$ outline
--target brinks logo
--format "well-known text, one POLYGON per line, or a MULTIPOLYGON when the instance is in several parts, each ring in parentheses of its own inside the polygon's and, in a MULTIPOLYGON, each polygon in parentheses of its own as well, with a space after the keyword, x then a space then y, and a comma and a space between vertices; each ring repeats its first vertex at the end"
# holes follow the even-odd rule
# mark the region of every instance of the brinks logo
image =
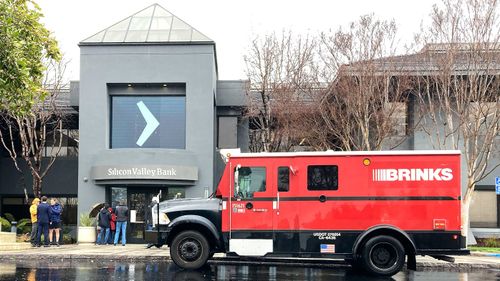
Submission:
POLYGON ((373 181, 449 181, 453 179, 453 172, 451 168, 440 168, 434 169, 430 168, 428 169, 374 169, 372 172, 372 177, 373 181))

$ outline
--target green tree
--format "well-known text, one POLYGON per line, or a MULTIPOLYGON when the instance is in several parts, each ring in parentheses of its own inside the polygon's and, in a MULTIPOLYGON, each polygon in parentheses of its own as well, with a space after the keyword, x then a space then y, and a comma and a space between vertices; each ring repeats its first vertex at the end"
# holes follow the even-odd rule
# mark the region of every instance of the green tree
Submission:
POLYGON ((41 194, 41 186, 43 178, 54 162, 55 157, 50 157, 47 165, 42 164, 42 153, 46 145, 47 136, 52 136, 54 146, 60 148, 55 150, 56 157, 61 147, 62 132, 62 116, 58 114, 55 102, 62 77, 59 73, 64 73, 60 67, 66 64, 61 62, 61 55, 56 41, 40 21, 43 16, 38 5, 32 0, 0 0, 0 126, 0 140, 4 148, 12 159, 17 170, 24 173, 18 164, 18 156, 25 160, 33 178, 33 192, 38 198, 41 194), (54 84, 49 87, 54 91, 47 92, 48 84, 54 84))
POLYGON ((0 98, 0 110, 6 111, 15 116, 23 116, 29 114, 35 102, 42 100, 46 93, 42 84, 45 68, 44 60, 51 59, 58 61, 61 57, 56 41, 40 21, 42 14, 39 7, 34 1, 26 0, 0 0, 0 98))

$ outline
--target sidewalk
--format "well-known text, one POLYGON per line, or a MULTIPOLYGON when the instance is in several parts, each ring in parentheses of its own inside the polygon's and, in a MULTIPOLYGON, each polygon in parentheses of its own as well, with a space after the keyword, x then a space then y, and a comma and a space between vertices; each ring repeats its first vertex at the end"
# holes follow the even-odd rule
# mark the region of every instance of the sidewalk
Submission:
MULTIPOLYGON (((3 261, 11 261, 36 258, 39 259, 63 259, 76 260, 80 259, 93 260, 104 259, 102 260, 143 261, 169 261, 170 259, 168 247, 145 249, 145 245, 139 244, 129 244, 125 246, 118 245, 116 246, 111 245, 99 246, 90 244, 80 245, 63 245, 59 247, 54 246, 47 248, 43 247, 18 250, 7 250, 0 249, 0 259, 3 261)), ((471 256, 455 256, 455 263, 451 263, 435 259, 428 256, 423 257, 417 256, 417 268, 422 269, 441 269, 462 270, 485 269, 487 268, 500 269, 500 256, 497 254, 477 252, 472 252, 471 256)), ((327 267, 345 267, 347 266, 342 260, 292 259, 281 258, 277 259, 268 259, 264 261, 261 259, 243 259, 227 258, 222 254, 218 254, 209 262, 216 264, 259 264, 288 265, 292 264, 300 266, 327 267)))

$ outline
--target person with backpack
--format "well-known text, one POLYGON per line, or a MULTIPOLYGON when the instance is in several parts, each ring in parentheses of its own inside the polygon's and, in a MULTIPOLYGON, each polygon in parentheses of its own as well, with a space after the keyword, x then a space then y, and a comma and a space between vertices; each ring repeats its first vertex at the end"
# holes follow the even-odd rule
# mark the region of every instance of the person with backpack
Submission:
POLYGON ((97 238, 96 244, 101 245, 105 245, 109 238, 110 232, 110 225, 111 215, 108 209, 109 205, 105 204, 103 208, 102 207, 98 215, 98 224, 100 228, 101 228, 97 238), (105 233, 104 237, 102 237, 104 232, 105 233))

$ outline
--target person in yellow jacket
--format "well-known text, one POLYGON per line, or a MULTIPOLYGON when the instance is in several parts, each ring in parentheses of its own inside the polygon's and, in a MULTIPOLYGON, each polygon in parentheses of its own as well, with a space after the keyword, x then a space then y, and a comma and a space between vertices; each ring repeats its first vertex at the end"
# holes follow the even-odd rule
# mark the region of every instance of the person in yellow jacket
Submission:
POLYGON ((30 210, 31 217, 32 227, 31 233, 30 240, 32 247, 35 247, 36 245, 37 234, 38 230, 37 213, 37 208, 40 202, 41 201, 37 198, 33 199, 33 200, 29 210, 30 210))

